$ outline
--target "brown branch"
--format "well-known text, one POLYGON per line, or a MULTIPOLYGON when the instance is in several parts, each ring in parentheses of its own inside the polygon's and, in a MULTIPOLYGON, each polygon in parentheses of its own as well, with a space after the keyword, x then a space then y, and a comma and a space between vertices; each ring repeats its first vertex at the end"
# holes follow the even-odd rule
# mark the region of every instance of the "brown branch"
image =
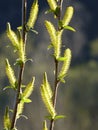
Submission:
MULTIPOLYGON (((58 76, 58 62, 55 58, 54 62, 55 60, 55 75, 54 88, 53 102, 54 110, 56 107, 57 97, 58 89, 60 82, 60 80, 59 82, 57 78, 58 76)), ((59 13, 57 18, 59 23, 60 19, 61 20, 62 6, 63 0, 59 0, 58 3, 58 7, 60 8, 59 13)), ((53 118, 50 122, 50 126, 49 130, 53 130, 54 128, 54 120, 53 118)), ((61 28, 60 29, 58 25, 58 30, 62 29, 61 28)))
MULTIPOLYGON (((55 76, 54 89, 53 102, 54 110, 56 108, 57 96, 59 84, 60 83, 57 78, 58 74, 58 62, 55 58, 55 76)), ((48 130, 53 130, 54 128, 54 120, 52 119, 50 123, 50 129, 48 130)))
MULTIPOLYGON (((20 102, 19 95, 20 97, 21 90, 21 86, 23 78, 24 69, 25 65, 25 63, 22 63, 22 65, 20 65, 20 69, 18 81, 17 93, 16 97, 16 101, 14 109, 14 111, 12 119, 11 129, 15 128, 17 120, 17 110, 18 112, 17 108, 18 110, 18 105, 20 102)), ((26 14, 27 4, 27 0, 22 0, 22 36, 24 44, 24 50, 25 52, 26 38, 26 30, 25 26, 26 22, 26 14)))

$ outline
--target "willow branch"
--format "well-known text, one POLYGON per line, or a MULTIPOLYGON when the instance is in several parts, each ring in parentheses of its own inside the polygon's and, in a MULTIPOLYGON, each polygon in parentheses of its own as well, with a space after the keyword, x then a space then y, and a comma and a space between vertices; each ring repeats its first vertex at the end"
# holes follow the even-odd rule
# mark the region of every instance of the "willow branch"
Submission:
MULTIPOLYGON (((60 82, 60 80, 59 82, 57 78, 58 76, 58 62, 55 58, 54 60, 55 64, 55 75, 54 88, 53 102, 54 110, 56 107, 57 97, 58 89, 60 82)), ((60 8, 59 13, 57 19, 58 19, 58 23, 61 19, 62 6, 63 0, 59 0, 58 3, 58 7, 60 8)), ((54 128, 54 119, 52 119, 50 123, 50 127, 49 130, 53 130, 54 128)), ((62 29, 61 28, 60 29, 58 25, 58 30, 62 29)))
MULTIPOLYGON (((21 90, 21 86, 23 78, 24 69, 25 63, 22 63, 21 67, 20 65, 20 70, 19 74, 18 83, 17 91, 16 100, 14 111, 12 119, 11 129, 15 128, 17 119, 17 111, 18 105, 20 102, 19 95, 20 97, 21 90)), ((26 14, 27 4, 27 0, 22 0, 22 36, 24 44, 24 50, 25 52, 26 38, 26 30, 25 26, 26 22, 26 14)))
MULTIPOLYGON (((58 62, 55 58, 55 78, 54 85, 54 89, 53 102, 54 110, 56 108, 57 96, 59 84, 60 83, 57 79, 58 73, 58 62)), ((54 120, 52 119, 50 123, 50 130, 53 130, 54 128, 54 120)))

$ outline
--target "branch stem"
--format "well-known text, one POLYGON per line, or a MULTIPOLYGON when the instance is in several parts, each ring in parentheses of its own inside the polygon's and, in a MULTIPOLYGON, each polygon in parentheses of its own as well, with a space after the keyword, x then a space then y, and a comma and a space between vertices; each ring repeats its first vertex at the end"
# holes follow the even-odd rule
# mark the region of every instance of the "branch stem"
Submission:
MULTIPOLYGON (((19 95, 20 97, 21 90, 21 86, 23 78, 24 69, 25 65, 25 63, 22 63, 21 67, 20 65, 20 70, 18 80, 18 84, 16 97, 16 101, 13 114, 12 120, 11 129, 15 128, 17 120, 17 117, 18 105, 20 102, 19 95)), ((22 0, 22 36, 24 44, 24 50, 25 52, 26 38, 26 30, 25 26, 26 22, 26 16, 27 4, 27 0, 22 0)))
MULTIPOLYGON (((56 108, 57 96, 59 84, 60 83, 57 78, 58 74, 58 62, 55 58, 55 76, 54 89, 53 102, 54 110, 56 108)), ((53 130, 54 128, 54 119, 52 119, 50 123, 50 129, 48 130, 53 130)))
MULTIPOLYGON (((53 102, 54 110, 56 107, 57 97, 58 89, 60 82, 57 78, 58 76, 58 62, 55 58, 54 63, 55 61, 55 75, 54 88, 53 102)), ((59 0, 58 3, 57 2, 59 9, 60 7, 59 13, 57 18, 58 22, 61 20, 62 6, 63 0, 59 0)), ((49 130, 53 130, 54 128, 54 120, 53 118, 50 122, 50 126, 49 130)), ((62 29, 61 28, 60 29, 58 25, 58 30, 62 29)))

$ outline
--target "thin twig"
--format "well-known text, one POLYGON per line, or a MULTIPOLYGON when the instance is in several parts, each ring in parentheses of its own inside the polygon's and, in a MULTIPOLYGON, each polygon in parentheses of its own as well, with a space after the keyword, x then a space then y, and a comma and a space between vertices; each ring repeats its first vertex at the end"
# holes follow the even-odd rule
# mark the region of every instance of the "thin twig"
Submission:
MULTIPOLYGON (((55 58, 55 76, 54 89, 53 102, 54 110, 56 108, 57 96, 59 84, 60 83, 57 78, 58 74, 58 62, 55 58)), ((53 130, 54 126, 54 120, 52 119, 50 123, 50 130, 53 130)))
MULTIPOLYGON (((18 105, 20 102, 19 95, 20 97, 21 90, 21 86, 23 78, 24 69, 25 63, 22 63, 21 67, 20 65, 20 70, 19 74, 18 83, 17 91, 16 100, 14 111, 12 119, 11 129, 15 128, 17 119, 17 111, 18 105)), ((25 51, 26 37, 26 30, 25 26, 26 22, 26 14, 27 4, 27 0, 22 0, 22 36, 24 44, 24 51, 25 51)))

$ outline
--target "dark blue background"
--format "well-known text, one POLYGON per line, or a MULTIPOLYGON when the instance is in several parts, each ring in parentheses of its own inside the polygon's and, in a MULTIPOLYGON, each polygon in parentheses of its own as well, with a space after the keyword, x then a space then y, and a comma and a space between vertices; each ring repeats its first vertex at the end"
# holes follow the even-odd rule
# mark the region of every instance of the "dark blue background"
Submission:
MULTIPOLYGON (((9 20, 13 26, 14 27, 16 27, 20 25, 21 23, 20 24, 21 20, 21 12, 20 14, 21 6, 21 0, 1 0, 0 3, 0 34, 3 30, 4 32, 6 28, 6 24, 9 20)), ((96 0, 80 0, 78 1, 85 5, 87 9, 90 13, 92 17, 92 21, 91 23, 87 25, 87 29, 86 32, 89 39, 90 40, 91 40, 95 39, 98 35, 98 1, 96 0)), ((43 8, 47 6, 46 0, 39 0, 40 9, 42 10, 43 8)), ((28 0, 28 9, 30 5, 31 5, 32 1, 33 0, 28 0)))
MULTIPOLYGON (((86 61, 90 59, 91 58, 89 52, 89 43, 95 39, 97 39, 98 37, 98 1, 96 0, 74 0, 72 1, 73 3, 76 2, 74 3, 81 2, 79 3, 83 5, 81 6, 84 6, 89 13, 91 18, 90 21, 88 21, 88 24, 85 23, 84 14, 82 16, 81 14, 81 19, 84 23, 82 23, 86 26, 84 30, 83 30, 87 39, 87 43, 84 47, 84 51, 82 57, 83 55, 85 56, 81 58, 84 60, 82 61, 86 61)), ((22 14, 20 10, 23 10, 21 9, 22 1, 23 0, 1 0, 0 3, 0 33, 4 32, 6 29, 6 23, 9 22, 10 22, 14 30, 15 28, 16 30, 16 27, 21 25, 21 14, 22 14)), ((39 0, 39 5, 40 11, 47 7, 48 5, 47 6, 47 1, 45 0, 39 0)), ((28 8, 27 12, 29 12, 30 6, 31 8, 32 0, 27 0, 28 4, 28 8)), ((64 0, 65 3, 71 0, 64 0)), ((80 63, 79 59, 78 57, 78 60, 80 63)), ((85 13, 84 11, 83 13, 85 13)), ((88 19, 88 15, 87 18, 88 19)))

